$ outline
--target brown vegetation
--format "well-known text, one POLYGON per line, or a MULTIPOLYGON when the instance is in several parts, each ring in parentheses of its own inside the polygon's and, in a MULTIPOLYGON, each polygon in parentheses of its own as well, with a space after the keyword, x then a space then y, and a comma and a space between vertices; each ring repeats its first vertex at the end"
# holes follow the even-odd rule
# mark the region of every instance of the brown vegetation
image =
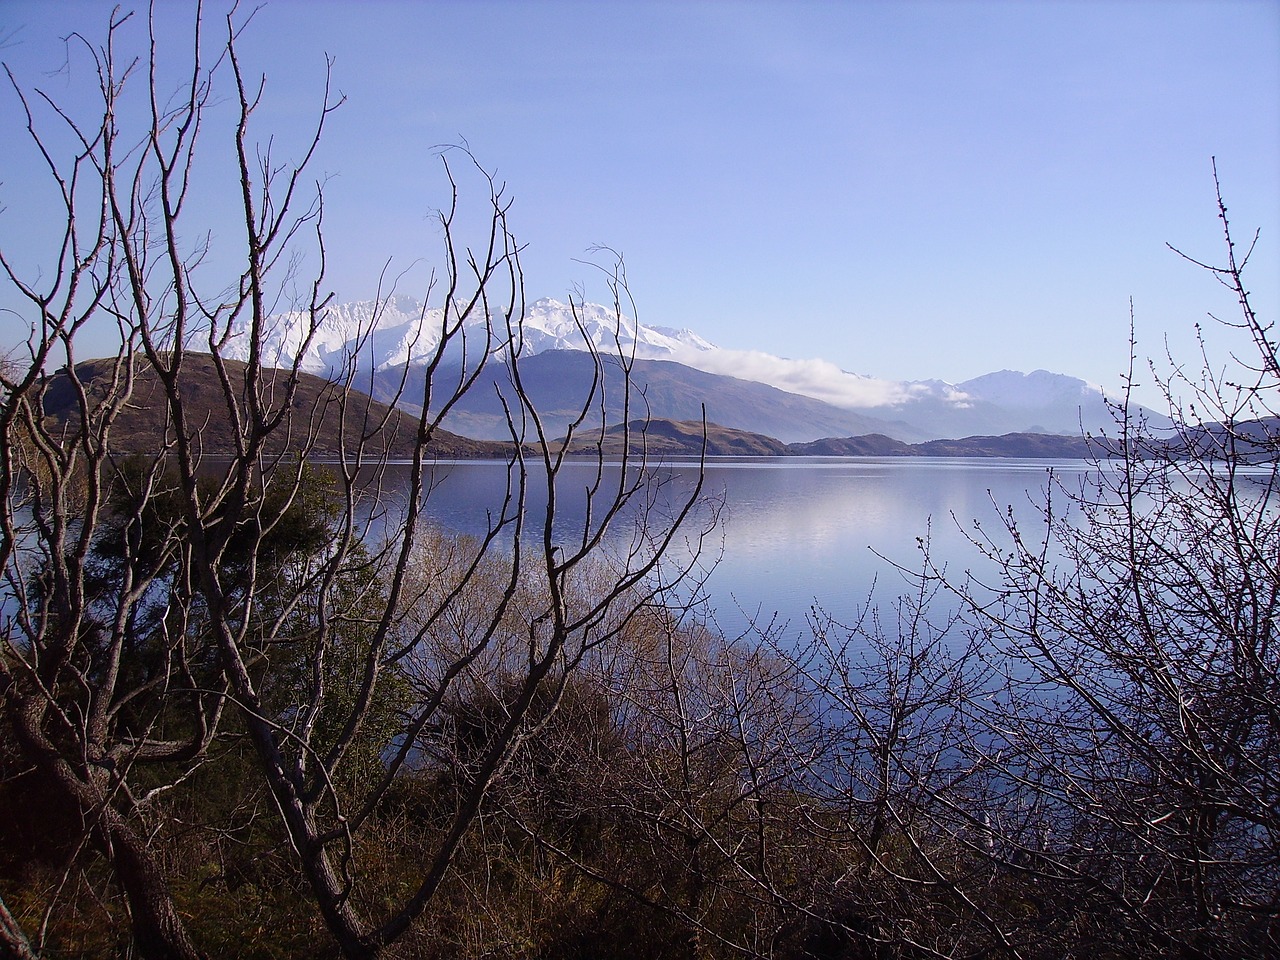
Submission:
MULTIPOLYGON (((275 414, 287 400, 290 428, 271 435, 264 448, 271 455, 304 451, 314 460, 337 459, 355 431, 370 431, 377 438, 370 454, 396 460, 410 460, 418 446, 418 418, 381 403, 356 390, 298 370, 264 370, 259 381, 267 415, 275 414)), ((177 386, 187 413, 188 442, 196 456, 226 457, 236 450, 235 422, 226 416, 224 388, 219 378, 223 370, 236 387, 236 400, 243 406, 247 401, 247 391, 254 382, 243 362, 192 352, 185 356, 177 386)), ((111 449, 120 454, 150 453, 174 446, 175 439, 163 382, 145 362, 134 362, 132 395, 115 420, 111 449)), ((44 387, 44 412, 51 420, 49 431, 71 437, 79 428, 78 383, 97 401, 110 393, 116 368, 115 358, 78 362, 74 384, 65 370, 54 375, 44 387)), ((426 449, 427 456, 438 459, 506 459, 511 453, 511 443, 469 440, 438 428, 432 431, 426 449)))

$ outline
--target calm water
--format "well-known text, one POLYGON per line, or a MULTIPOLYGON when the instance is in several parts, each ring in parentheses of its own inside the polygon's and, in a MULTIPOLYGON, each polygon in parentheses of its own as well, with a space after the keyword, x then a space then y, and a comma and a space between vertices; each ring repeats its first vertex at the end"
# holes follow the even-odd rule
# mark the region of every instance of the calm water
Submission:
MULTIPOLYGON (((865 603, 874 583, 876 599, 887 602, 907 587, 907 580, 881 556, 911 569, 920 566, 917 539, 931 533, 934 556, 957 574, 981 563, 957 524, 970 528, 975 517, 994 529, 1009 506, 1030 522, 1036 517, 1032 505, 1049 483, 1049 471, 1074 486, 1091 468, 1083 461, 962 459, 842 458, 722 459, 708 464, 704 492, 725 501, 720 527, 707 543, 706 556, 719 559, 706 584, 719 626, 728 634, 745 630, 751 618, 769 619, 774 613, 798 630, 814 603, 838 617, 850 618, 865 603)), ((505 465, 486 462, 457 462, 440 465, 429 513, 446 528, 468 534, 482 531, 486 511, 499 503, 505 487, 505 465)), ((669 466, 673 493, 689 489, 696 479, 697 464, 669 466)), ((572 466, 560 489, 571 493, 587 482, 594 467, 582 464, 572 466)), ((582 520, 570 496, 566 529, 582 520)))

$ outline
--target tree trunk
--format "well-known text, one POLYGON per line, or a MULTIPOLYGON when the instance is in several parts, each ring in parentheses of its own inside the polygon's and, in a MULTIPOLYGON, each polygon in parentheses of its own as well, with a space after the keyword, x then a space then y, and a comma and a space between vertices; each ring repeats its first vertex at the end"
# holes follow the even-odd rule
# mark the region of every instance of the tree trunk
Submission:
POLYGON ((0 898, 0 957, 4 960, 36 960, 36 956, 19 924, 9 911, 2 898, 0 898))
POLYGON ((109 809, 103 814, 100 830, 105 839, 116 875, 123 887, 130 907, 134 943, 143 960, 198 960, 202 956, 193 943, 173 900, 166 879, 144 841, 114 810, 109 809))
POLYGON ((18 744, 54 794, 62 797, 78 811, 96 848, 107 858, 122 886, 130 910, 132 934, 139 956, 145 960, 202 960, 174 903, 166 878, 145 840, 109 802, 107 791, 90 774, 83 776, 61 756, 42 728, 46 705, 40 698, 30 698, 26 703, 10 704, 10 714, 18 744))

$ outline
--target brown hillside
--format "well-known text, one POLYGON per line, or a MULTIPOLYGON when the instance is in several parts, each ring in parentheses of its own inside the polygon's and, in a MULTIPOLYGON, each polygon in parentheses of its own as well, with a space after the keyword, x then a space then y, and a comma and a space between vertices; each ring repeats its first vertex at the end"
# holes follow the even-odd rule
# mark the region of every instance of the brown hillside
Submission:
MULTIPOLYGON (((290 413, 271 444, 270 452, 305 451, 309 457, 322 459, 354 452, 362 435, 368 435, 367 452, 400 460, 411 457, 417 440, 417 419, 360 393, 309 374, 299 373, 290 413)), ((234 453, 233 420, 211 355, 189 353, 184 360, 179 387, 197 450, 208 457, 234 453)), ((120 453, 154 452, 175 439, 161 385, 153 370, 140 363, 129 404, 121 413, 111 433, 111 448, 120 453)), ((441 459, 506 457, 510 446, 499 442, 475 441, 436 429, 427 448, 430 456, 441 459)), ((73 429, 80 415, 72 382, 64 369, 50 378, 45 393, 45 414, 59 426, 73 429)), ((104 396, 109 386, 114 360, 89 360, 76 365, 77 376, 93 396, 104 396)), ((262 377, 268 398, 275 392, 283 403, 289 371, 265 370, 262 377)), ((246 364, 229 360, 224 363, 232 382, 238 386, 237 402, 244 404, 246 364)))
MULTIPOLYGON (((659 457, 682 456, 699 456, 703 451, 703 424, 698 421, 680 421, 657 418, 649 421, 635 420, 630 423, 630 444, 633 454, 644 450, 648 455, 659 457)), ((706 427, 706 455, 711 456, 783 456, 788 454, 787 444, 770 437, 709 423, 706 427)), ((619 423, 605 431, 604 452, 609 455, 621 454, 623 427, 619 423)), ((575 438, 569 453, 595 453, 600 432, 595 432, 575 438)))

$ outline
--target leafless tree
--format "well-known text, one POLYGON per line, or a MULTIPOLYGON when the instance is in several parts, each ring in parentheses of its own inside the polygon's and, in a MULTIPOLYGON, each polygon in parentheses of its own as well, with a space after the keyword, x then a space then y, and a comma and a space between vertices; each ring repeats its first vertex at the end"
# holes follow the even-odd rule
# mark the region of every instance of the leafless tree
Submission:
POLYGON ((902 601, 896 625, 873 613, 846 629, 823 619, 796 663, 824 699, 838 748, 808 788, 843 816, 824 820, 821 836, 851 851, 832 916, 864 943, 921 957, 992 952, 1012 956, 1103 954, 1204 957, 1273 956, 1280 936, 1280 669, 1274 635, 1280 592, 1280 513, 1277 509, 1275 394, 1279 386, 1271 326, 1257 318, 1242 278, 1251 252, 1238 253, 1218 192, 1228 262, 1207 268, 1230 290, 1241 315, 1223 326, 1245 333, 1248 345, 1225 366, 1214 366, 1206 346, 1200 374, 1157 375, 1176 427, 1163 435, 1144 424, 1132 399, 1134 372, 1116 412, 1117 429, 1086 481, 1076 486, 1052 478, 1033 516, 999 503, 999 523, 967 525, 981 572, 960 579, 925 557, 916 594, 902 601))
MULTIPOLYGON (((790 898, 808 885, 815 846, 809 833, 797 829, 812 803, 798 791, 800 758, 818 753, 821 725, 813 714, 808 690, 798 684, 787 662, 774 656, 751 635, 725 639, 703 622, 699 611, 668 603, 631 621, 624 643, 602 654, 574 679, 576 703, 600 711, 597 721, 559 735, 567 756, 552 777, 538 762, 525 769, 525 789, 500 793, 495 814, 554 861, 607 894, 605 915, 620 926, 629 913, 647 933, 649 956, 777 956, 797 913, 790 898), (544 809, 549 798, 556 803, 555 814, 544 809)), ((570 918, 564 951, 594 956, 611 950, 609 929, 570 918)))
MULTIPOLYGON (((1269 326, 1258 321, 1242 281, 1249 254, 1238 257, 1219 188, 1217 198, 1228 262, 1213 272, 1233 292, 1250 348, 1224 369, 1205 358, 1200 375, 1158 378, 1177 426, 1171 436, 1154 436, 1137 417, 1127 396, 1118 411, 1119 461, 1099 464, 1092 486, 1059 490, 1045 504, 1040 548, 1011 522, 999 563, 998 603, 969 604, 981 633, 1023 669, 999 708, 985 713, 1002 776, 1024 785, 1019 803, 1039 811, 1038 837, 1001 829, 1008 857, 1035 864, 1032 876, 1052 878, 1079 909, 1090 909, 1118 942, 1146 943, 1155 952, 1202 956, 1268 955, 1276 949, 1280 842, 1276 769, 1280 758, 1280 663, 1272 637, 1280 594, 1280 518, 1277 514, 1274 400, 1279 387, 1269 326)), ((997 820, 1002 829, 1025 817, 1007 808, 997 820)), ((1046 903, 1040 908, 1060 921, 1063 915, 1046 903)))
MULTIPOLYGON (((436 894, 495 780, 527 741, 536 740, 578 666, 617 638, 688 566, 658 581, 651 576, 691 523, 701 484, 669 500, 638 436, 614 462, 571 463, 530 402, 521 376, 523 280, 505 189, 465 156, 463 164, 487 186, 487 231, 471 246, 459 239, 459 186, 439 217, 444 244, 432 293, 444 310, 421 394, 397 396, 418 410, 415 452, 399 478, 390 475, 384 436, 392 418, 352 395, 359 349, 339 382, 309 405, 300 402, 302 354, 326 322, 322 193, 309 178, 328 115, 343 102, 328 86, 320 92, 314 133, 285 161, 280 144, 255 136, 253 120, 265 89, 240 63, 236 40, 247 21, 234 8, 221 24, 197 15, 185 82, 175 94, 164 88, 154 30, 140 59, 121 55, 132 17, 114 13, 102 45, 73 35, 69 52, 92 66, 100 99, 93 117, 79 117, 9 76, 31 142, 55 189, 60 242, 35 279, 26 278, 7 250, 0 262, 32 321, 25 354, 5 367, 0 415, 0 563, 5 585, 0 675, 7 720, 30 771, 76 811, 126 897, 135 948, 144 957, 198 957, 151 840, 161 799, 206 764, 221 733, 244 730, 306 888, 344 956, 377 957, 403 936, 436 894), (447 816, 408 886, 390 901, 368 892, 367 843, 396 779, 441 741, 458 693, 491 668, 503 675, 501 722, 452 780, 447 816), (421 574, 440 560, 440 542, 425 517, 433 480, 430 448, 444 418, 489 364, 505 364, 503 401, 512 440, 506 494, 480 538, 454 542, 437 578, 421 574), (195 195, 218 189, 243 212, 235 277, 210 280, 211 246, 196 221, 195 195), (163 447, 126 463, 118 455, 117 421, 145 384, 166 427, 163 447), (207 407, 193 401, 191 370, 212 364, 215 417, 230 426, 230 457, 216 460, 202 442, 207 407), (339 459, 326 486, 307 463, 323 419, 336 411, 343 428, 339 459), (265 345, 282 304, 301 317, 301 346, 280 370, 265 345), (78 362, 85 333, 105 322, 119 334, 119 353, 89 370, 78 362), (52 391, 70 394, 73 414, 56 425, 44 413, 52 391), (236 173, 225 185, 205 183, 218 150, 236 173), (567 530, 565 505, 573 500, 585 522, 567 530), (223 123, 215 108, 229 97, 233 118, 223 123), (489 589, 483 608, 472 603, 482 579, 489 589), (318 266, 305 284, 298 273, 305 262, 318 266)), ((593 352, 597 373, 570 433, 602 427, 604 363, 632 364, 620 341, 612 358, 593 352)), ((619 319, 629 294, 620 267, 608 277, 619 319)))

